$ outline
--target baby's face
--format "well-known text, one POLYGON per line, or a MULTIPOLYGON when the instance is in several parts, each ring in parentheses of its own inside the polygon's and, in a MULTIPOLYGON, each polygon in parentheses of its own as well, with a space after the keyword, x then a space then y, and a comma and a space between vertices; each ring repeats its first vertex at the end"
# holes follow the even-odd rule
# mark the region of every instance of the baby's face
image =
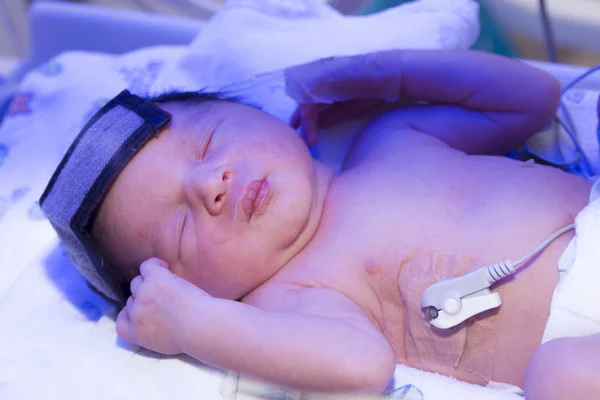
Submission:
POLYGON ((313 235, 320 219, 331 172, 312 159, 306 147, 296 133, 285 124, 262 112, 247 106, 228 102, 213 102, 200 105, 167 104, 163 107, 174 116, 171 126, 146 145, 123 170, 104 200, 95 224, 95 234, 100 237, 101 246, 120 264, 137 266, 148 258, 157 257, 167 261, 172 272, 195 284, 214 296, 233 299, 241 297, 267 280, 306 245, 313 235))

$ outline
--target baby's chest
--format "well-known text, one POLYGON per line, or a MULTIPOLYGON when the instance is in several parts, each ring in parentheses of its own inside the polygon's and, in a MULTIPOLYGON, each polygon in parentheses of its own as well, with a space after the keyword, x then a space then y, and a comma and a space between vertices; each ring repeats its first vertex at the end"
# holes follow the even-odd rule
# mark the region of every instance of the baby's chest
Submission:
POLYGON ((460 239, 451 244, 450 235, 442 233, 425 218, 419 217, 419 209, 390 211, 378 210, 360 212, 362 207, 377 207, 365 204, 361 206, 355 199, 344 204, 339 208, 355 207, 354 212, 344 211, 350 215, 345 218, 330 216, 321 233, 319 251, 314 254, 313 265, 318 266, 312 276, 318 276, 319 283, 344 294, 358 304, 376 324, 391 344, 397 356, 397 361, 419 368, 461 377, 471 381, 480 382, 479 378, 473 378, 462 366, 461 362, 480 363, 483 379, 489 378, 495 335, 489 333, 498 329, 497 318, 488 319, 485 324, 476 324, 447 333, 433 331, 425 318, 420 306, 421 295, 428 286, 440 280, 456 276, 480 267, 481 263, 477 256, 461 249, 460 239), (467 333, 470 340, 476 340, 483 356, 475 360, 468 354, 467 333))
POLYGON ((462 253, 472 240, 472 225, 477 225, 480 191, 474 189, 471 183, 451 175, 436 174, 429 170, 408 172, 391 171, 365 168, 345 174, 333 186, 327 202, 322 241, 329 246, 333 243, 340 243, 339 248, 335 248, 337 258, 343 258, 346 253, 358 253, 357 268, 373 267, 374 259, 378 264, 397 265, 406 249, 414 247, 440 249, 462 253))

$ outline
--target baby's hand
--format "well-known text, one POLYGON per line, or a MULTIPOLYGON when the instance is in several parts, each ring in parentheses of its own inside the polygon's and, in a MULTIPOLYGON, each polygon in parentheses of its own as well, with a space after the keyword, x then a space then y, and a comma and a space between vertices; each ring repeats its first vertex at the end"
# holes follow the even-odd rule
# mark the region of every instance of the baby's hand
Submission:
POLYGON ((317 141, 319 128, 327 128, 339 122, 364 116, 379 107, 387 101, 397 101, 400 94, 401 75, 398 68, 400 57, 398 52, 390 51, 351 56, 332 57, 288 68, 285 72, 286 90, 288 95, 298 102, 298 107, 291 119, 290 124, 295 128, 301 127, 301 134, 307 144, 312 145, 317 141))
POLYGON ((178 354, 182 351, 178 346, 178 334, 185 329, 184 325, 187 319, 185 312, 185 303, 192 301, 198 301, 210 295, 194 285, 170 272, 167 263, 159 259, 154 258, 146 261, 140 267, 140 275, 133 279, 131 286, 132 295, 127 301, 126 305, 119 314, 116 323, 117 333, 122 339, 160 353, 170 355, 178 354))
POLYGON ((295 129, 301 128, 300 131, 301 136, 308 146, 312 146, 316 144, 318 139, 319 130, 330 128, 338 123, 360 117, 374 110, 383 104, 383 100, 377 99, 358 98, 332 104, 299 104, 292 116, 290 120, 290 125, 295 129))

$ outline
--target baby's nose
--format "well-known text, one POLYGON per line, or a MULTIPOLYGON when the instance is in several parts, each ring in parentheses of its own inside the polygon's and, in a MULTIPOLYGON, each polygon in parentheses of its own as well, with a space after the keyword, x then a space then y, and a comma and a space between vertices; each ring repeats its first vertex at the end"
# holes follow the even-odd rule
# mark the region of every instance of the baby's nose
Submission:
POLYGON ((192 196, 200 201, 211 215, 217 216, 222 213, 229 190, 232 176, 233 176, 233 170, 225 166, 216 168, 206 169, 199 169, 195 170, 189 185, 193 191, 192 196))

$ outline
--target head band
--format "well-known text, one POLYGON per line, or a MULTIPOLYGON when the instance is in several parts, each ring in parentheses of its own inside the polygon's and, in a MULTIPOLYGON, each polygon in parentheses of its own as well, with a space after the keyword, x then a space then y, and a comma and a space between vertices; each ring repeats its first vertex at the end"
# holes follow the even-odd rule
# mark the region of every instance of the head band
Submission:
POLYGON ((115 301, 122 301, 119 289, 111 282, 105 269, 104 260, 91 240, 90 234, 94 216, 102 200, 122 170, 143 146, 165 128, 171 119, 171 115, 153 104, 125 90, 119 94, 94 115, 78 135, 55 171, 40 200, 41 207, 56 231, 71 260, 82 275, 100 293, 115 301))

